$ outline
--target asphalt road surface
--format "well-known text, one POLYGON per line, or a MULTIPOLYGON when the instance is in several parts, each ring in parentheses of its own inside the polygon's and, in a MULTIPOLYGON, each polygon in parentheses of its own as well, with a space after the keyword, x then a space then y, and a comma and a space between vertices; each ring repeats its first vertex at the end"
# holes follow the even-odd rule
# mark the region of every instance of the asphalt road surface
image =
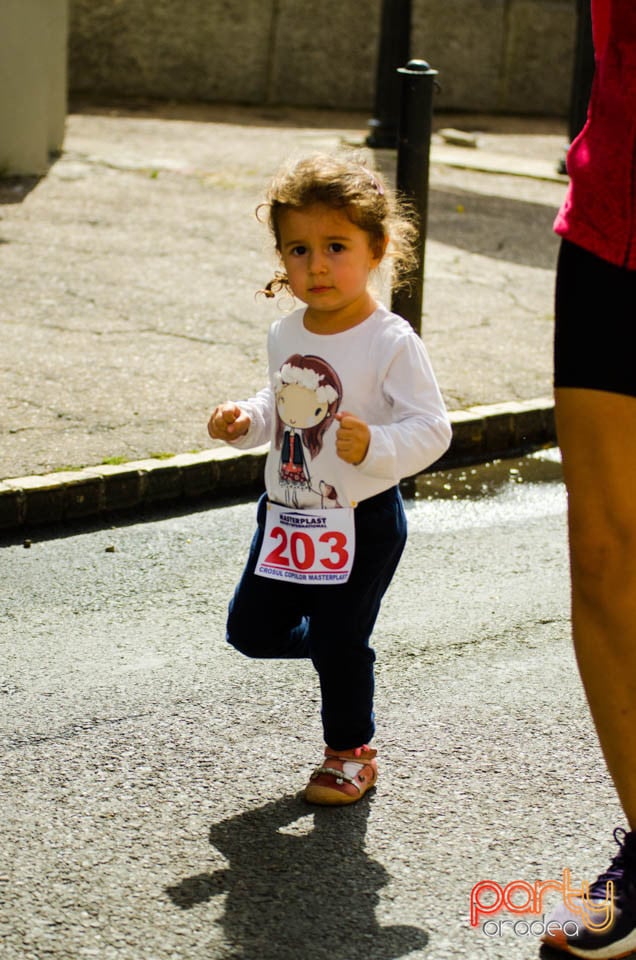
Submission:
POLYGON ((254 504, 238 504, 167 518, 6 546, 0 551, 2 743, 0 866, 0 952, 5 960, 324 960, 445 960, 451 958, 523 960, 540 955, 537 938, 510 912, 479 916, 477 926, 470 925, 471 892, 480 881, 559 880, 567 867, 575 882, 595 876, 612 855, 611 827, 622 820, 591 726, 570 645, 564 491, 552 456, 427 478, 408 507, 410 542, 376 628, 379 783, 374 795, 347 809, 313 809, 298 794, 322 752, 316 677, 306 663, 248 661, 226 646, 223 635, 227 600, 244 561, 253 523, 254 504))

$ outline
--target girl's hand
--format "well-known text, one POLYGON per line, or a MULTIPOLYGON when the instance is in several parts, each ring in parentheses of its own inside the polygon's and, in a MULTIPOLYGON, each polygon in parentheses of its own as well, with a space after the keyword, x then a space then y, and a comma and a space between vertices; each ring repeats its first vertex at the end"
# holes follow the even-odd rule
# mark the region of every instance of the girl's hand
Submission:
POLYGON ((368 451, 371 435, 367 423, 347 411, 336 414, 335 419, 340 423, 336 435, 336 451, 338 456, 346 462, 357 465, 363 461, 368 451))
POLYGON ((212 413, 208 423, 208 432, 212 439, 218 439, 226 441, 231 441, 243 435, 248 431, 251 421, 250 417, 235 404, 230 402, 226 402, 217 406, 212 413))

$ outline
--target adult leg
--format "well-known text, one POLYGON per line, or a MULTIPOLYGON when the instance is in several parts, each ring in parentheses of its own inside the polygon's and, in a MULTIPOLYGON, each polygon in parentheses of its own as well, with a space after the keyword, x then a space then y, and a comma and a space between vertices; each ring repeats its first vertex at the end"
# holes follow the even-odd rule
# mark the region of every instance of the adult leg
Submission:
POLYGON ((562 387, 555 391, 558 439, 562 450, 565 481, 567 485, 572 586, 572 616, 574 644, 581 675, 604 755, 631 829, 636 829, 636 603, 636 397, 598 390, 562 387))

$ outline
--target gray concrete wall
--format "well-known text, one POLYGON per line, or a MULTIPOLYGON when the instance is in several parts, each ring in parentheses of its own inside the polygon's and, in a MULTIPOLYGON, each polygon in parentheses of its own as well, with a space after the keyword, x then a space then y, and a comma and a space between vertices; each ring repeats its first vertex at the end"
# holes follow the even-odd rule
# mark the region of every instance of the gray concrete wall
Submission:
POLYGON ((572 0, 432 0, 414 0, 411 53, 429 61, 440 73, 441 93, 436 102, 440 108, 474 111, 567 115, 569 106, 576 24, 576 3, 572 0))
MULTIPOLYGON (((371 109, 373 105, 381 0, 324 0, 310 8, 302 0, 71 0, 70 91, 88 95, 153 97, 175 99, 371 109)), ((568 111, 575 29, 575 0, 414 0, 410 55, 427 60, 440 71, 442 90, 435 103, 439 109, 565 115, 568 111)))

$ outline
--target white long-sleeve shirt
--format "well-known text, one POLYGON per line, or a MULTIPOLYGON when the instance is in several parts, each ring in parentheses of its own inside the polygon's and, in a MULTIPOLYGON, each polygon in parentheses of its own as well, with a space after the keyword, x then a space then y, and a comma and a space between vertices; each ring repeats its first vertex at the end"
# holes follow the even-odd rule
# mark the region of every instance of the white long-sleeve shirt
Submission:
POLYGON ((307 331, 303 325, 304 307, 274 322, 268 335, 269 385, 249 400, 236 403, 251 419, 249 431, 231 444, 244 449, 272 441, 265 468, 265 484, 270 500, 302 508, 350 506, 377 494, 433 464, 448 448, 452 434, 449 419, 424 344, 406 321, 381 305, 363 322, 343 332, 324 336, 307 331), (369 424, 371 439, 365 459, 355 466, 337 457, 335 440, 338 424, 333 415, 338 411, 352 414, 369 424), (292 404, 301 405, 303 414, 329 420, 318 452, 310 453, 307 432, 294 425, 292 404), (320 358, 335 375, 303 369, 306 357, 320 358), (285 466, 290 463, 290 438, 296 452, 297 467, 285 466), (284 437, 277 448, 276 437, 284 437))

